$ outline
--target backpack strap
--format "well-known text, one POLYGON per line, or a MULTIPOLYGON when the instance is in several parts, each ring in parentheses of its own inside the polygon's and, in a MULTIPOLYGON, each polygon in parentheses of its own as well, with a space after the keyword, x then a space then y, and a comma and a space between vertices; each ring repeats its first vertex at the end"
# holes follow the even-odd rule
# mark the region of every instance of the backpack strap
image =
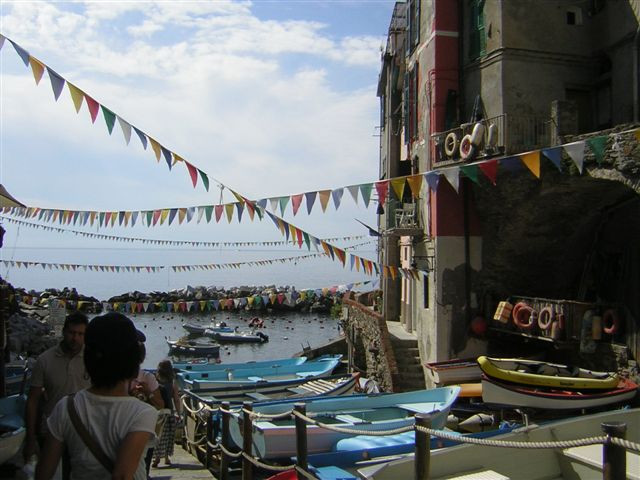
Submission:
POLYGON ((111 473, 113 472, 114 466, 113 462, 104 452, 100 446, 90 434, 80 419, 74 404, 74 393, 67 396, 67 410, 72 423, 77 433, 94 456, 105 469, 111 473))

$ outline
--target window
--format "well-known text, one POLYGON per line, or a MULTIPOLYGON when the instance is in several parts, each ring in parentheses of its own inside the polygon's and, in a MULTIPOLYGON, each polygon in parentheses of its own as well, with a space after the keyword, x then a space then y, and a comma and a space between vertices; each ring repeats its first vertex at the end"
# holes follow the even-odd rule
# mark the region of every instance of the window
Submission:
POLYGON ((469 38, 469 49, 468 54, 470 59, 475 59, 486 54, 486 35, 484 17, 484 6, 485 0, 470 0, 470 15, 469 38))
POLYGON ((583 25, 582 13, 582 9, 579 7, 569 7, 566 12, 566 21, 567 25, 583 25))
POLYGON ((420 41, 420 0, 409 0, 408 4, 407 23, 406 30, 407 28, 407 37, 406 50, 407 56, 411 54, 420 41))
POLYGON ((429 277, 426 273, 423 276, 423 298, 424 308, 426 309, 430 308, 429 289, 429 277))
POLYGON ((404 90, 404 106, 403 110, 404 116, 405 138, 405 143, 408 144, 417 137, 418 129, 418 64, 416 63, 413 69, 405 75, 404 90))
POLYGON ((387 98, 384 94, 380 96, 380 122, 381 134, 384 129, 385 129, 386 123, 386 102, 387 98))

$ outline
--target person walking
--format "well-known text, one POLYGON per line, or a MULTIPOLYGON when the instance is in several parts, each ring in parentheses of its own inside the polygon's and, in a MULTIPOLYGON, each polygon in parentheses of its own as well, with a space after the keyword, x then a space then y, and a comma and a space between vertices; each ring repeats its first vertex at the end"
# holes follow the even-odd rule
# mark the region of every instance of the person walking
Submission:
POLYGON ((159 388, 166 408, 170 410, 164 423, 160 437, 154 451, 153 467, 158 467, 160 459, 164 457, 164 465, 171 465, 170 457, 173 455, 177 425, 182 412, 182 406, 179 397, 178 387, 175 381, 175 376, 172 364, 170 360, 163 360, 158 365, 156 375, 159 384, 159 388))
POLYGON ((55 406, 47 421, 49 431, 36 468, 35 480, 49 480, 53 475, 64 448, 68 448, 71 461, 71 480, 87 480, 128 479, 145 480, 147 476, 143 455, 148 442, 154 438, 157 419, 157 409, 131 396, 129 390, 131 381, 138 375, 142 357, 135 326, 125 315, 113 312, 93 318, 86 330, 86 345, 84 353, 84 362, 91 381, 90 387, 63 398, 55 406))
MULTIPOLYGON (((59 400, 66 395, 77 392, 90 386, 90 381, 83 360, 85 333, 88 322, 87 316, 80 312, 75 312, 66 316, 62 331, 63 337, 59 344, 47 350, 37 358, 32 373, 25 411, 26 436, 23 451, 24 461, 28 462, 39 450, 42 446, 48 430, 46 420, 59 400)), ((62 465, 62 478, 66 480, 69 476, 69 469, 68 456, 64 453, 62 465)))

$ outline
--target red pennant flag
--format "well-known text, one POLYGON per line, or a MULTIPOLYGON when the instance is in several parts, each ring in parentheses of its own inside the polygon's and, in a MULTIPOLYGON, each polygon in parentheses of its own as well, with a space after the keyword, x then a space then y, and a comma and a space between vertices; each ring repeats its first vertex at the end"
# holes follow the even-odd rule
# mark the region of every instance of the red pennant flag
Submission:
POLYGON ((87 94, 85 94, 85 100, 87 104, 90 114, 92 122, 93 123, 95 123, 95 121, 99 112, 99 104, 87 94))
POLYGON ((198 175, 197 173, 197 169, 187 161, 183 161, 186 165, 193 184, 194 188, 196 187, 198 175))
POLYGON ((153 213, 153 218, 152 225, 155 226, 160 218, 161 216, 162 210, 155 210, 153 213))
POLYGON ((218 223, 224 211, 224 205, 220 204, 222 205, 215 205, 215 215, 216 223, 218 223))
POLYGON ((496 181, 498 165, 498 161, 495 159, 477 164, 480 169, 491 182, 494 185, 496 185, 496 181))
POLYGON ((303 198, 303 194, 292 195, 291 197, 293 213, 294 217, 296 215, 298 210, 301 205, 301 203, 303 198))
POLYGON ((296 232, 297 242, 299 246, 299 248, 301 248, 303 243, 303 237, 302 230, 298 229, 296 229, 296 232))
POLYGON ((335 253, 336 254, 343 265, 344 267, 346 259, 345 251, 336 247, 332 247, 335 253))
POLYGON ((378 200, 380 204, 384 204, 388 193, 389 181, 387 180, 383 180, 385 181, 380 181, 375 183, 375 187, 378 194, 378 200))

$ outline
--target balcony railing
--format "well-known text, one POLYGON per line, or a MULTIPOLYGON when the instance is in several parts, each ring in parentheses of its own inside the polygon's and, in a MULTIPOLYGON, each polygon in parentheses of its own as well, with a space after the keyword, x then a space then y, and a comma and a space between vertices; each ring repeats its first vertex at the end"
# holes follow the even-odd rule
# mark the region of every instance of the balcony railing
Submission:
POLYGON ((385 233, 389 235, 403 236, 422 235, 423 231, 417 209, 416 203, 405 203, 391 200, 388 205, 391 215, 388 224, 388 228, 385 233))
POLYGON ((501 155, 508 155, 542 148, 550 145, 550 122, 548 118, 502 114, 498 116, 480 121, 484 127, 483 140, 476 154, 471 158, 464 159, 460 152, 460 144, 465 135, 471 135, 476 123, 463 124, 459 127, 431 135, 433 150, 435 154, 434 163, 449 162, 469 161, 501 155))

